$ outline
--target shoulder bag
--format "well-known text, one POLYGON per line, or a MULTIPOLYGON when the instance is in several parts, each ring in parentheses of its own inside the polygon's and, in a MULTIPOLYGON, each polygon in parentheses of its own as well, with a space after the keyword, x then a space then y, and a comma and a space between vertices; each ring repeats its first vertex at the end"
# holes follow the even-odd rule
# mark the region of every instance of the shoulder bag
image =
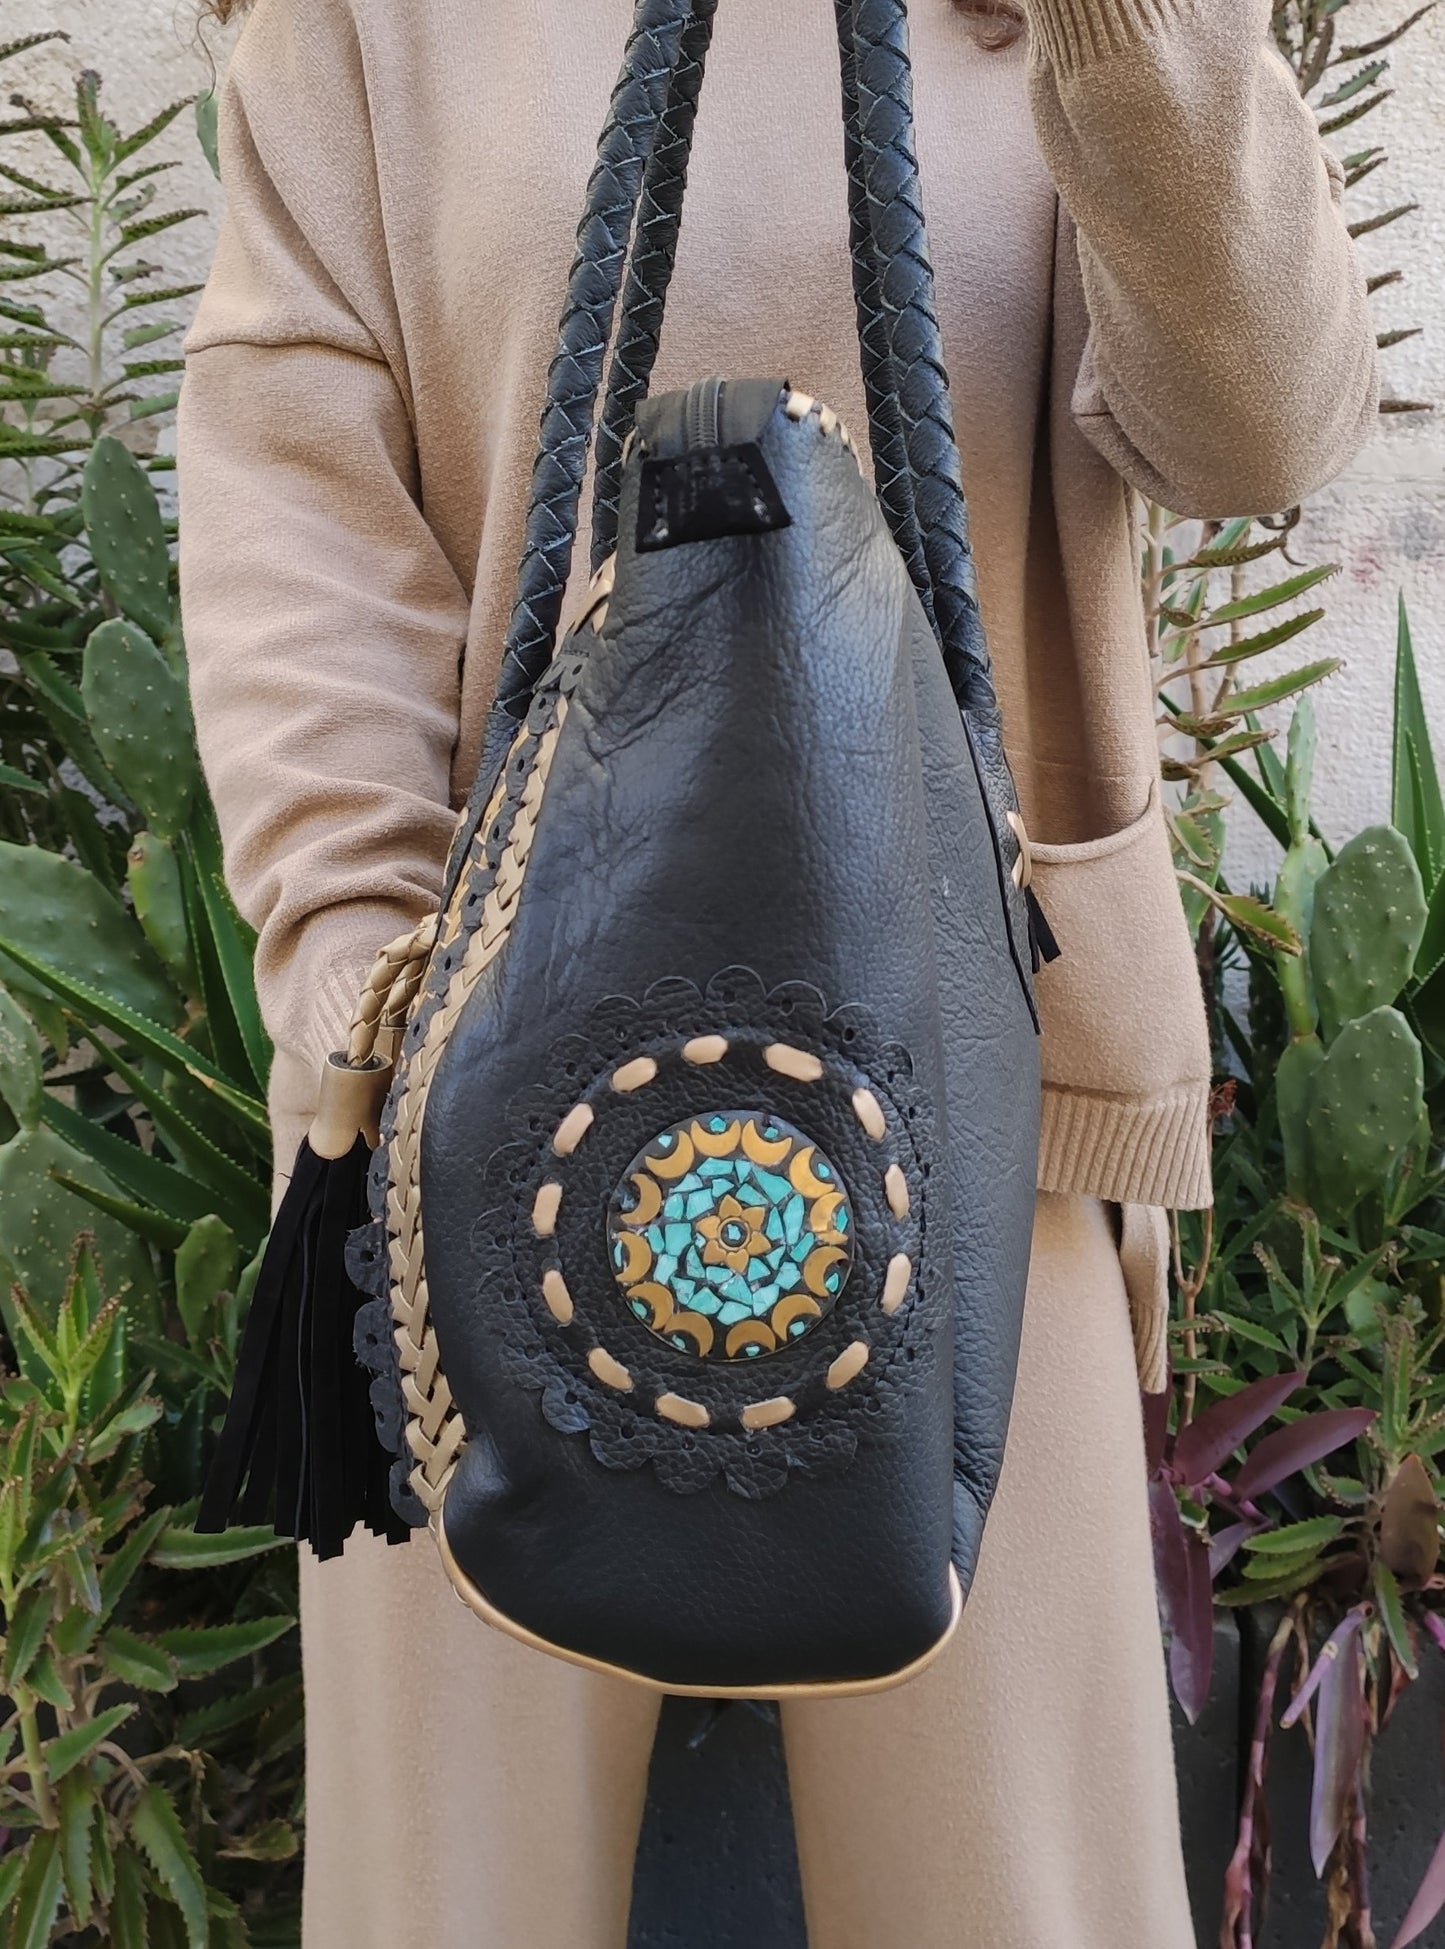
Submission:
POLYGON ((1029 1255, 1040 1109, 1033 969, 1055 950, 1035 904, 983 637, 919 194, 903 0, 837 0, 853 262, 875 490, 836 414, 784 380, 702 378, 685 393, 648 398, 716 0, 640 0, 589 192, 544 409, 515 611, 475 789, 460 822, 438 914, 380 956, 345 1051, 334 1055, 258 1283, 200 1526, 264 1520, 333 1554, 357 1522, 394 1537, 429 1523, 454 1587, 480 1617, 544 1651, 676 1692, 753 1696, 870 1691, 919 1670, 949 1637, 974 1565, 1004 1446, 1029 1255), (613 352, 596 450, 592 582, 569 628, 558 629, 608 348, 613 352))

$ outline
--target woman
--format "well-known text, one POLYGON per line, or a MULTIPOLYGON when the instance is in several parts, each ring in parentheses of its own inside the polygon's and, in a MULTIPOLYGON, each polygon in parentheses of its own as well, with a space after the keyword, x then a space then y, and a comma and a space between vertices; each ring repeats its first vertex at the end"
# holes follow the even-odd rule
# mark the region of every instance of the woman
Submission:
MULTIPOLYGON (((1038 1213, 1018 1394, 1002 1483, 960 1633, 928 1674, 875 1700, 789 1704, 784 1715, 812 1949, 1186 1949, 1190 1943, 1149 1546, 1136 1373, 1160 1386, 1163 1208, 1207 1202, 1208 1046, 1158 800, 1151 697, 1139 615, 1130 488, 1184 513, 1275 512, 1316 488, 1354 454, 1374 415, 1373 333, 1337 197, 1341 179, 1270 40, 1266 0, 1029 0, 1026 24, 988 1, 913 0, 920 154, 987 621, 1040 893, 1066 954, 1040 981, 1046 1086, 1038 1213)), ((512 591, 536 422, 582 192, 632 0, 259 0, 233 55, 220 118, 228 216, 189 346, 181 410, 183 592, 197 722, 238 901, 260 930, 258 978, 276 1049, 276 1155, 289 1158, 374 949, 433 906, 456 809, 470 782, 512 591)), ((483 1629, 451 1599, 429 1543, 395 1551, 358 1537, 340 1562, 302 1565, 309 1736, 307 1949, 619 1949, 656 1704, 645 1692, 564 1666, 483 1629)), ((722 0, 656 390, 706 374, 784 371, 864 427, 847 256, 832 6, 825 0, 722 0)))

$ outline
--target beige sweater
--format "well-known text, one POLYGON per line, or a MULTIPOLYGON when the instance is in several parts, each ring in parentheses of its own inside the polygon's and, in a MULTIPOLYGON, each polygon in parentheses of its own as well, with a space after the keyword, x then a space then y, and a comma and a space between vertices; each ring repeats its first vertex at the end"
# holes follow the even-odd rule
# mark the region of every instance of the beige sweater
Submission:
MULTIPOLYGON (((539 405, 585 180, 632 9, 628 0, 260 0, 231 57, 220 117, 227 218, 190 337, 180 412, 182 592, 198 730, 239 904, 261 931, 257 979, 278 1052, 277 1109, 303 1109, 315 1063, 335 1044, 372 951, 434 902, 456 807, 469 787, 512 594, 539 405)), ((1273 512, 1320 486, 1357 450, 1375 411, 1373 330, 1337 198, 1339 176, 1268 37, 1267 0, 1032 0, 1028 51, 983 53, 945 0, 912 0, 921 164, 987 621, 1040 893, 1065 953, 1040 979, 1046 1094, 1040 1185, 1135 1204, 1207 1201, 1209 1049, 1160 808, 1130 487, 1185 513, 1273 512)), ((831 0, 722 0, 657 388, 708 374, 785 374, 865 429, 854 337, 831 0)))

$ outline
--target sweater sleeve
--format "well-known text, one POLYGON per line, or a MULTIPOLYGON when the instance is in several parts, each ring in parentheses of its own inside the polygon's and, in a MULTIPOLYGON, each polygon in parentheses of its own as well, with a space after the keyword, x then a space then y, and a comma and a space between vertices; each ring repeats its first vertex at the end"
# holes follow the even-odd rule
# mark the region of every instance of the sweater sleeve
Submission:
POLYGON ((1375 341, 1363 280, 1338 203, 1343 173, 1321 144, 1314 117, 1270 38, 1268 0, 1030 0, 1029 94, 1043 153, 1074 225, 1092 330, 1073 394, 1073 412, 1088 438, 1132 485, 1178 514, 1215 516, 1277 512, 1320 488, 1349 461, 1368 435, 1376 412, 1375 341))
POLYGON ((276 1048, 313 1064, 338 1043, 372 953, 434 903, 453 822, 448 798, 468 597, 422 512, 405 361, 385 256, 359 51, 342 0, 262 0, 235 48, 220 106, 220 141, 227 210, 212 271, 187 342, 178 431, 182 603, 198 742, 222 830, 229 881, 241 910, 260 931, 256 980, 276 1048))

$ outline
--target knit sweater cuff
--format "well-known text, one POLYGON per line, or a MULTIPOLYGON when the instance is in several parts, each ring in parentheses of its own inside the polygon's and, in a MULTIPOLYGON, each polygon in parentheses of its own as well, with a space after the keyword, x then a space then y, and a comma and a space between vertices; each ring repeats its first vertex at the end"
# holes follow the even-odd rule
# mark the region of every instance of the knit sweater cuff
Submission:
POLYGON ((1204 1208, 1212 1203, 1208 1083, 1172 1089, 1156 1099, 1134 1100, 1045 1085, 1037 1185, 1041 1191, 1098 1197, 1108 1201, 1180 1209, 1204 1208))
POLYGON ((1185 23, 1201 11, 1205 0, 1026 0, 1035 57, 1042 55, 1061 77, 1068 77, 1113 54, 1120 54, 1144 41, 1185 23))
POLYGON ((306 1065, 306 1073, 317 1077, 329 1054, 346 1046, 350 1024, 364 983, 380 948, 415 924, 418 914, 388 903, 343 903, 311 918, 281 969, 262 983, 268 1026, 278 1050, 306 1065))

